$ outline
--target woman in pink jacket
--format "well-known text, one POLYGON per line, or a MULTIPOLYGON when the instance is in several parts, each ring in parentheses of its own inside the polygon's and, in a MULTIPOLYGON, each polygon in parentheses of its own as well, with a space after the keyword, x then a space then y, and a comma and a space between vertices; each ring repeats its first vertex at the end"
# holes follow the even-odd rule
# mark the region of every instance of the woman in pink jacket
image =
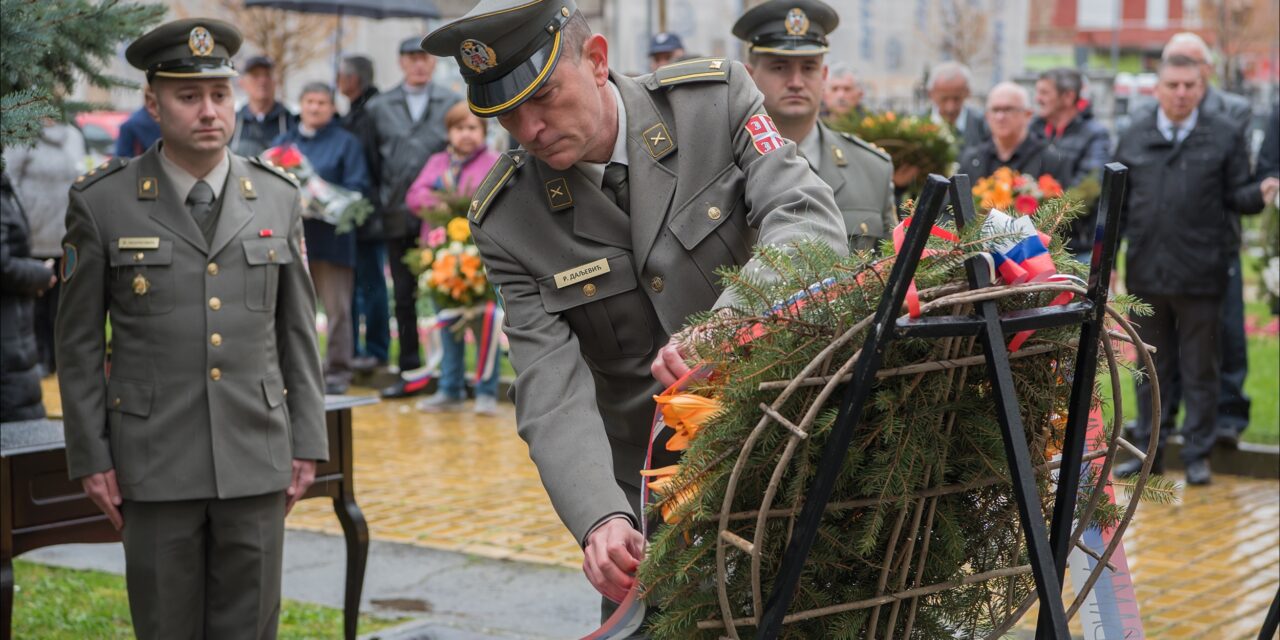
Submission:
MULTIPOLYGON (((446 150, 431 156, 407 192, 405 202, 411 211, 422 211, 440 204, 439 194, 443 192, 468 196, 476 190, 500 156, 485 146, 486 122, 472 114, 464 100, 456 104, 446 113, 445 120, 449 144, 446 150)), ((450 411, 460 409, 466 398, 464 375, 464 331, 456 331, 453 326, 442 329, 443 355, 438 389, 435 394, 419 402, 418 409, 431 412, 450 411)), ((476 384, 475 412, 488 415, 496 414, 496 398, 500 357, 499 353, 490 374, 476 384)), ((427 239, 433 228, 431 224, 422 224, 419 246, 428 247, 427 239)))

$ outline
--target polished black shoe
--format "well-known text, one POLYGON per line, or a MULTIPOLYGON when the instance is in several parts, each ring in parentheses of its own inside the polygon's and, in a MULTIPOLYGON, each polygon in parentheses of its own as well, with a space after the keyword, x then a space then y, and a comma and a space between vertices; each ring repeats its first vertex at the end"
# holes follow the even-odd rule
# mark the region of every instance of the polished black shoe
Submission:
POLYGON ((1211 484, 1211 474, 1209 461, 1203 458, 1191 462, 1186 465, 1186 481, 1188 485, 1204 486, 1211 484))
MULTIPOLYGON (((1112 471, 1114 478, 1124 479, 1136 476, 1141 470, 1143 461, 1136 458, 1131 458, 1125 462, 1115 466, 1112 471)), ((1163 462, 1158 458, 1153 464, 1150 473, 1160 475, 1164 473, 1163 462)))

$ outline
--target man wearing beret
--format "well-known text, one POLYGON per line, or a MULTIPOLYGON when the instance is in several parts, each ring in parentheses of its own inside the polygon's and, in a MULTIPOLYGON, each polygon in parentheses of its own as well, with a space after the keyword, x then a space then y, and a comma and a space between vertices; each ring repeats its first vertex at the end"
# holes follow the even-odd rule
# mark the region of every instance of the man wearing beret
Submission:
POLYGON ((832 131, 819 117, 828 70, 824 58, 829 49, 827 37, 837 26, 839 18, 835 10, 820 0, 770 0, 751 9, 741 16, 733 27, 734 35, 749 45, 748 70, 764 97, 764 105, 784 138, 797 141, 798 150, 815 172, 832 188, 854 250, 870 250, 889 235, 897 221, 891 178, 893 173, 892 161, 887 153, 850 134, 832 131))
POLYGON ((744 67, 717 57, 683 61, 633 79, 608 70, 608 42, 590 29, 572 0, 483 0, 466 16, 435 31, 422 42, 427 52, 456 56, 467 84, 470 109, 481 117, 495 117, 523 147, 503 156, 476 193, 469 216, 484 262, 506 305, 506 330, 517 375, 514 393, 518 426, 556 511, 584 549, 584 571, 593 585, 611 601, 623 599, 643 554, 644 540, 639 531, 639 486, 654 408, 653 396, 689 370, 674 336, 690 314, 732 304, 715 270, 739 264, 767 276, 751 259, 751 247, 814 240, 845 254, 847 238, 831 192, 778 133, 744 67))
POLYGON ((313 481, 316 460, 327 458, 320 366, 314 325, 315 297, 301 254, 302 222, 298 187, 280 171, 227 151, 234 124, 231 58, 242 38, 231 24, 198 17, 165 24, 139 38, 125 51, 129 63, 147 73, 146 108, 161 126, 161 141, 133 160, 115 158, 76 180, 71 189, 61 277, 65 291, 57 325, 57 352, 70 474, 123 534, 130 607, 136 635, 143 640, 183 638, 275 638, 279 613, 284 517, 313 481), (110 363, 104 324, 110 318, 110 363))

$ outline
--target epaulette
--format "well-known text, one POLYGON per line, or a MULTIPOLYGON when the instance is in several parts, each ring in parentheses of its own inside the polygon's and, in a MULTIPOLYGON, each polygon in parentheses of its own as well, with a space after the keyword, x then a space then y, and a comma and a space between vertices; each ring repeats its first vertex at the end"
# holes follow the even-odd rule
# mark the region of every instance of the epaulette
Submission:
POLYGON ((730 62, 724 58, 699 58, 672 63, 659 68, 653 72, 654 78, 658 86, 670 86, 694 82, 706 82, 710 81, 727 82, 730 62))
POLYGON ((488 208, 494 201, 498 192, 508 184, 510 179, 515 172, 525 161, 527 153, 524 149, 516 149, 500 155, 496 163, 490 170, 473 195, 469 213, 469 217, 472 223, 480 224, 488 208))
POLYGON ((117 157, 103 162, 88 172, 76 178, 71 187, 79 191, 83 190, 109 174, 113 173, 126 166, 129 162, 129 158, 117 157))
POLYGON ((248 156, 250 163, 288 182, 295 187, 300 186, 296 175, 258 156, 248 156))
POLYGON ((837 132, 843 137, 857 145, 871 152, 886 161, 892 162, 892 157, 885 149, 873 143, 864 140, 850 133, 844 132, 837 132))

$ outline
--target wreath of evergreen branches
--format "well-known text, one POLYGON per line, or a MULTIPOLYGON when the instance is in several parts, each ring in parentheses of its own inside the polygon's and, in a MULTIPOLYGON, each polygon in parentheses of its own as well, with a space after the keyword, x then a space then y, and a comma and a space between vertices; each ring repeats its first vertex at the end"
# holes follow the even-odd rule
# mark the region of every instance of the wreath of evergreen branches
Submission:
MULTIPOLYGON (((891 592, 1028 563, 985 367, 892 377, 879 380, 848 451, 831 503, 871 498, 885 500, 867 508, 829 508, 821 525, 790 611, 799 612, 875 597, 887 564, 891 592), (979 485, 966 491, 938 497, 932 528, 920 527, 912 541, 905 536, 919 491, 944 485, 979 485), (928 559, 902 586, 895 584, 904 562, 916 564, 916 554, 927 543, 928 559)), ((793 380, 833 339, 876 311, 892 260, 865 253, 840 258, 829 247, 811 243, 786 248, 760 248, 755 255, 778 275, 775 282, 731 268, 721 274, 742 303, 730 313, 704 313, 694 318, 687 333, 697 359, 710 364, 714 376, 694 384, 689 391, 718 399, 723 409, 705 424, 683 455, 671 495, 692 487, 694 497, 675 509, 672 524, 661 524, 652 535, 638 576, 652 613, 648 632, 656 639, 723 638, 723 628, 697 628, 699 622, 722 618, 717 595, 716 545, 721 509, 731 473, 744 441, 761 418, 760 406, 779 397, 777 388, 761 390, 761 382, 793 380), (823 289, 840 291, 840 296, 816 296, 798 310, 764 314, 797 292, 824 281, 823 289), (741 345, 738 331, 758 322, 764 333, 741 345)), ((783 638, 865 638, 872 615, 878 615, 876 634, 890 637, 979 637, 1009 618, 1034 587, 1030 574, 993 579, 921 597, 917 605, 904 605, 891 622, 888 604, 881 613, 860 609, 786 625, 783 638), (905 607, 914 607, 913 624, 908 634, 905 607)), ((1038 354, 1011 360, 1016 389, 1034 465, 1044 465, 1061 441, 1078 329, 1041 330, 1022 347, 1047 349, 1038 354)), ((980 237, 981 220, 959 233, 959 242, 930 238, 929 247, 938 251, 922 260, 915 281, 923 296, 930 289, 962 290, 965 258, 988 248, 994 239, 980 237)), ((773 509, 800 505, 836 416, 838 390, 811 428, 783 475, 773 509)), ((734 513, 758 510, 790 432, 783 428, 767 428, 750 453, 730 510, 734 513)), ((1035 216, 1036 227, 1055 239, 1050 250, 1060 273, 1083 275, 1088 269, 1069 257, 1055 231, 1083 209, 1064 198, 1045 203, 1035 216)), ((749 555, 731 548, 727 560, 727 590, 735 619, 754 616, 749 555)), ((947 341, 929 339, 896 340, 886 352, 882 370, 947 358, 947 341)), ((778 573, 792 521, 787 517, 768 518, 761 585, 767 596, 778 573)), ((821 387, 802 388, 778 410, 784 417, 803 416, 821 387)), ((1001 310, 1026 309, 1049 305, 1054 293, 1022 294, 1002 299, 1001 310)), ((1102 499, 1091 524, 1105 526, 1120 520, 1122 508, 1102 499)), ((826 376, 862 346, 865 330, 829 360, 826 376)), ((1172 484, 1153 477, 1144 494, 1156 500, 1172 500, 1172 484)), ((1047 472, 1036 478, 1046 517, 1052 513, 1052 493, 1047 472)), ((1096 472, 1085 472, 1079 505, 1100 489, 1096 472)), ((755 534, 755 518, 733 520, 733 532, 749 540, 755 534)), ((1115 296, 1110 305, 1125 312, 1145 307, 1131 297, 1115 296)), ((981 345, 966 339, 958 350, 961 356, 981 353, 981 345)), ((649 516, 660 522, 662 501, 649 505, 649 516)), ((1107 362, 1100 357, 1099 377, 1107 373, 1107 362)), ((1094 403, 1101 403, 1100 387, 1095 382, 1094 403)), ((881 256, 893 256, 892 246, 882 246, 881 256)))

